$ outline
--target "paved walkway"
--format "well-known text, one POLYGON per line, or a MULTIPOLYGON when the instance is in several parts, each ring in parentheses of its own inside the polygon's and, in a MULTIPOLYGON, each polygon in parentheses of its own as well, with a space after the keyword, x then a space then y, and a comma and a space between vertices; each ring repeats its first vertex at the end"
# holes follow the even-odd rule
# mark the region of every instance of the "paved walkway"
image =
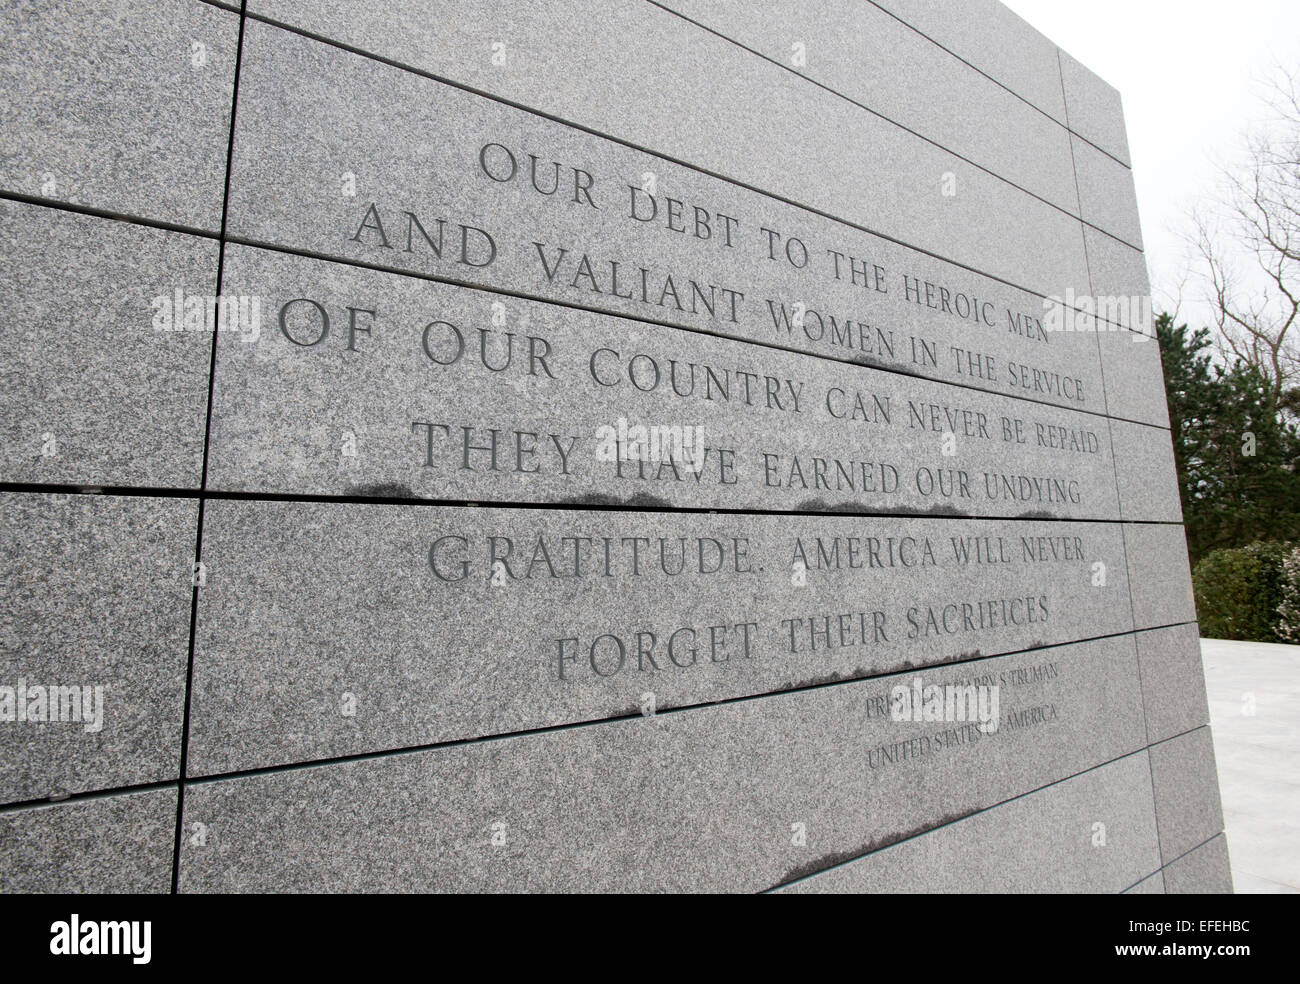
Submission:
POLYGON ((1201 645, 1234 887, 1237 893, 1300 893, 1300 646, 1201 639, 1201 645), (1254 715, 1246 714, 1253 694, 1254 715))

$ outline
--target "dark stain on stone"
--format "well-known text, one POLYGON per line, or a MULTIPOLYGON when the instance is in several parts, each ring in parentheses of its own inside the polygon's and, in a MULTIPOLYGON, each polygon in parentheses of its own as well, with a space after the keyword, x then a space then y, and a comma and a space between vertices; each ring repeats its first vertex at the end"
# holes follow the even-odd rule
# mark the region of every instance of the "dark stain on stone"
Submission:
POLYGON ((558 500, 557 504, 564 506, 616 506, 621 505, 621 501, 618 497, 604 493, 595 493, 586 495, 570 497, 558 500))
MULTIPOLYGON (((910 510, 915 512, 919 512, 926 515, 952 517, 969 518, 969 514, 953 506, 944 504, 946 505, 935 505, 926 510, 910 510)), ((897 510, 903 512, 908 510, 897 510)))
POLYGON ((816 512, 821 513, 838 511, 845 512, 850 511, 857 507, 852 504, 843 504, 838 507, 832 507, 822 499, 810 499, 800 503, 795 507, 795 511, 800 512, 816 512))
POLYGON ((578 507, 587 506, 629 506, 635 508, 671 508, 672 504, 668 500, 642 492, 638 492, 624 500, 617 496, 606 493, 595 493, 571 497, 559 500, 557 505, 578 507))
POLYGON ((838 513, 868 513, 872 516, 916 515, 966 518, 967 514, 951 505, 936 505, 924 510, 912 507, 874 507, 862 503, 848 502, 832 505, 820 499, 808 499, 796 506, 795 512, 838 513))
POLYGON ((1059 518, 1055 516, 1051 512, 1043 510, 1038 510, 1020 514, 1017 518, 1023 519, 1048 520, 1059 518))
POLYGON ((914 663, 909 660, 903 660, 882 670, 880 675, 889 675, 930 668, 939 667, 964 661, 981 658, 982 652, 978 649, 967 652, 958 653, 951 656, 941 657, 922 663, 914 663))
POLYGON ((668 500, 663 498, 654 496, 643 492, 639 492, 627 499, 626 504, 630 506, 642 508, 670 508, 671 504, 668 500))
POLYGON ((414 499, 419 498, 409 486, 398 483, 377 483, 375 484, 366 484, 350 485, 346 487, 345 494, 352 496, 388 498, 414 499))
POLYGON ((856 354, 847 360, 853 364, 865 367, 878 369, 893 370, 893 364, 862 354, 856 354))
POLYGON ((913 515, 964 518, 970 518, 970 514, 966 513, 954 506, 946 504, 938 504, 925 509, 920 509, 913 507, 894 507, 877 510, 886 515, 913 515))
POLYGON ((951 823, 959 821, 980 812, 977 808, 963 812, 943 815, 935 823, 927 824, 878 838, 850 850, 829 853, 791 869, 775 887, 781 887, 800 879, 878 851, 913 837, 930 832, 951 823))
POLYGON ((780 690, 794 690, 840 682, 845 682, 867 678, 869 674, 866 669, 860 667, 853 671, 844 673, 836 672, 789 683, 783 686, 780 690))

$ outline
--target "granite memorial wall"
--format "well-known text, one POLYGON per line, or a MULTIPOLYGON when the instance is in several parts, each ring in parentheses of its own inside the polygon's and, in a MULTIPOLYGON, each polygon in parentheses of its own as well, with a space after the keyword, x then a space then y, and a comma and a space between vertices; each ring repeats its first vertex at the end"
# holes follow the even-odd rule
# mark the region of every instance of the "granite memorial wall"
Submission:
POLYGON ((1231 888, 1167 413, 1120 100, 1114 90, 999 4, 899 0, 745 4, 702 1, 510 2, 11 2, 0 13, 0 287, 6 302, 0 491, 0 886, 6 891, 1227 891, 1231 888))

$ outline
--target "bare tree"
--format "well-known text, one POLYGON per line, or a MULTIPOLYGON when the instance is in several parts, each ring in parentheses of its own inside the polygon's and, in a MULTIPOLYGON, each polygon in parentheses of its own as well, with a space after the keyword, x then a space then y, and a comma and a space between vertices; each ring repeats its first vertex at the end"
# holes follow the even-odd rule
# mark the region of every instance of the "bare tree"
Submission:
POLYGON ((1300 83, 1295 72, 1279 69, 1267 88, 1270 116, 1247 136, 1245 157, 1239 166, 1224 169, 1224 185, 1219 195, 1193 214, 1194 247, 1201 260, 1219 336, 1221 354, 1230 362, 1240 359, 1257 368, 1268 382, 1271 407, 1300 413, 1300 227, 1300 83))

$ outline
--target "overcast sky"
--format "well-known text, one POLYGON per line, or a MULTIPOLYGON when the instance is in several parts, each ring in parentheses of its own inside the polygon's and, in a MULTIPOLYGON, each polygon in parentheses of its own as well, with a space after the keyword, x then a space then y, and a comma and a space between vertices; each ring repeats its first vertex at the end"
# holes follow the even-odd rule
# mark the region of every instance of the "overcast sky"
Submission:
MULTIPOLYGON (((1120 91, 1122 96, 1146 253, 1157 310, 1166 306, 1176 288, 1185 250, 1177 234, 1189 204, 1215 183, 1215 161, 1236 152, 1249 119, 1262 115, 1259 81, 1275 63, 1300 67, 1300 0, 1002 0, 1016 13, 1120 91)), ((1182 319, 1196 321, 1194 298, 1184 295, 1182 319)))

